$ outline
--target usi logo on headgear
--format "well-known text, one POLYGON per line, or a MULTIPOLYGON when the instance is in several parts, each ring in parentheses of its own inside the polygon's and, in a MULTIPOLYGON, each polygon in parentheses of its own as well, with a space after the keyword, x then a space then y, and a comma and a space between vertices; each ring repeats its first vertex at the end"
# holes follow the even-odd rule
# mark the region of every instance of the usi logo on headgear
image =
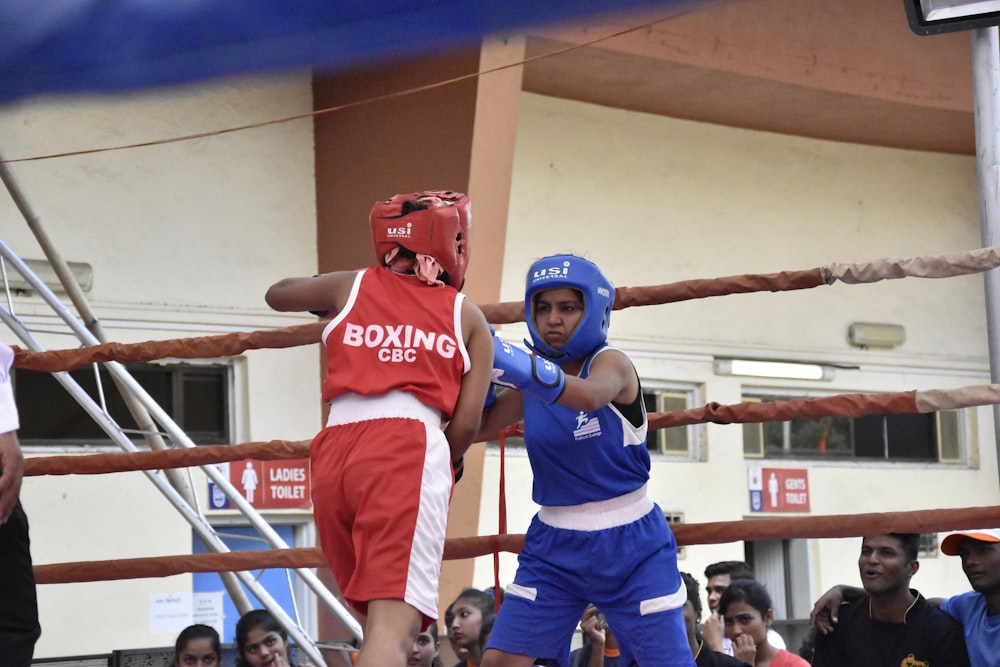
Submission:
POLYGON ((391 238, 409 238, 411 235, 412 223, 408 223, 405 227, 387 227, 386 232, 387 236, 391 238))
POLYGON ((533 281, 559 277, 567 277, 568 275, 570 263, 568 261, 563 263, 562 268, 556 267, 543 268, 533 272, 532 277, 533 281))

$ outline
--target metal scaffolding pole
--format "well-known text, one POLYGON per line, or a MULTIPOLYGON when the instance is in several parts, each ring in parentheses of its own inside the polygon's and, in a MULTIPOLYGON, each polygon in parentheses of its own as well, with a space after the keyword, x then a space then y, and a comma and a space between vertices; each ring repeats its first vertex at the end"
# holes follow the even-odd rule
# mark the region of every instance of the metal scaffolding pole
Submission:
MULTIPOLYGON (((0 178, 50 264, 84 324, 102 343, 107 342, 101 324, 80 287, 77 283, 67 263, 42 225, 41 220, 29 202, 10 165, 2 161, 0 153, 0 178)), ((115 384, 126 406, 151 449, 164 451, 168 446, 156 429, 151 417, 135 397, 116 380, 115 384)), ((252 608, 251 602, 232 573, 218 573, 225 588, 239 613, 244 614, 252 608)), ((163 473, 173 486, 191 506, 196 506, 195 492, 187 479, 179 470, 168 470, 163 473)), ((207 543, 205 548, 212 549, 207 543)))
MULTIPOLYGON (((320 667, 325 667, 325 662, 314 641, 305 634, 250 572, 239 572, 235 575, 248 588, 288 631, 301 650, 320 667)), ((217 552, 224 553, 229 551, 228 546, 219 538, 214 529, 202 516, 195 511, 165 477, 154 471, 142 471, 184 517, 204 542, 217 552)), ((55 378, 108 435, 115 442, 125 451, 134 452, 138 450, 119 427, 67 372, 53 373, 55 378)), ((0 318, 30 350, 40 351, 44 349, 31 334, 7 308, 0 306, 0 318)))
MULTIPOLYGON (((84 344, 95 345, 100 342, 62 303, 48 287, 4 241, 0 239, 0 256, 17 270, 84 344)), ((110 362, 104 365, 115 379, 128 389, 177 444, 191 448, 196 446, 187 435, 131 375, 118 362, 110 362)), ((246 500, 243 496, 215 466, 202 466, 202 470, 229 498, 233 504, 274 548, 289 548, 286 543, 246 500)), ((229 550, 216 534, 214 530, 174 489, 163 477, 147 471, 148 476, 191 524, 202 539, 216 549, 223 551, 229 550)), ((67 373, 56 373, 56 377, 115 442, 127 451, 134 451, 134 445, 67 373)), ((273 603, 277 610, 272 610, 294 638, 318 667, 324 667, 325 663, 314 642, 300 631, 298 627, 248 573, 239 573, 239 577, 270 610, 273 603), (253 586, 248 585, 244 575, 249 578, 253 586)), ((297 569, 296 574, 338 618, 359 642, 364 634, 359 623, 310 569, 297 569)), ((0 317, 31 349, 40 350, 40 346, 14 316, 5 308, 0 308, 0 317)))
MULTIPOLYGON (((997 206, 1000 193, 1000 165, 998 161, 998 148, 1000 144, 1000 46, 997 26, 971 30, 975 130, 977 153, 977 173, 980 202, 981 240, 984 248, 1000 243, 1000 211, 997 206)), ((991 383, 1000 383, 1000 291, 1000 270, 992 269, 984 273, 988 341, 991 383)), ((993 406, 995 444, 998 464, 998 482, 1000 482, 1000 404, 993 406)))

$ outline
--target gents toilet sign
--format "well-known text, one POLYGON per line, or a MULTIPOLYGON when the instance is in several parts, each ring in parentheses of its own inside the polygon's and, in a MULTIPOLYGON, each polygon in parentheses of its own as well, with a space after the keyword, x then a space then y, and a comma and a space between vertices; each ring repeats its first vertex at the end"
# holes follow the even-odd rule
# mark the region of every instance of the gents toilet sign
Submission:
POLYGON ((753 467, 748 469, 748 484, 750 496, 750 512, 810 512, 808 469, 770 468, 753 467))
MULTIPOLYGON (((220 465, 220 470, 227 475, 231 483, 250 505, 258 509, 284 509, 307 508, 311 507, 311 483, 308 459, 269 461, 261 461, 249 459, 220 465)), ((232 503, 216 485, 209 483, 210 506, 214 509, 232 508, 232 503)))

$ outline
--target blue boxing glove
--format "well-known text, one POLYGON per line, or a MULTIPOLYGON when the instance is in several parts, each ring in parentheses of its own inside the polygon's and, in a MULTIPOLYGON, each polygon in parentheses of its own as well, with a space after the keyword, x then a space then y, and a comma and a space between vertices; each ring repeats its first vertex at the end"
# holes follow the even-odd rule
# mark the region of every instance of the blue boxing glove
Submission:
MULTIPOLYGON (((493 407, 496 401, 497 393, 496 385, 491 380, 484 403, 483 411, 484 413, 493 407)), ((495 328, 490 324, 488 324, 489 330, 495 345, 497 338, 495 328)))
POLYGON ((547 405, 556 402, 564 390, 566 382, 565 374, 559 366, 548 360, 511 345, 494 335, 493 383, 513 388, 547 405))

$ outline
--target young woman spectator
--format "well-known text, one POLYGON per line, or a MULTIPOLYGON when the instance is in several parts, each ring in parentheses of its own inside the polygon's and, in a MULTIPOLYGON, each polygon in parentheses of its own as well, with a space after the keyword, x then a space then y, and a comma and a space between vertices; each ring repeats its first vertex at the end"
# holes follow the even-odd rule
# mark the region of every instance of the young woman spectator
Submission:
POLYGON ((442 667, 440 662, 439 653, 439 637, 438 628, 436 623, 432 623, 426 630, 418 634, 416 641, 414 642, 413 649, 407 661, 407 667, 442 667))
POLYGON ((287 631, 268 610, 258 609, 246 613, 237 621, 236 632, 237 658, 236 667, 312 667, 309 663, 296 664, 291 662, 287 631))
POLYGON ((449 635, 454 651, 463 659, 454 667, 479 667, 482 659, 484 630, 491 631, 495 614, 495 598, 488 593, 473 588, 463 590, 450 607, 445 617, 449 619, 449 635))
POLYGON ((726 636, 732 641, 735 657, 755 667, 809 667, 809 662, 783 649, 778 649, 768 643, 767 634, 773 620, 772 600, 763 585, 753 580, 739 580, 732 582, 720 598, 718 609, 724 620, 726 636))
POLYGON ((176 640, 174 654, 170 667, 215 667, 219 664, 221 657, 220 639, 216 630, 210 626, 201 624, 194 624, 181 631, 176 640))

